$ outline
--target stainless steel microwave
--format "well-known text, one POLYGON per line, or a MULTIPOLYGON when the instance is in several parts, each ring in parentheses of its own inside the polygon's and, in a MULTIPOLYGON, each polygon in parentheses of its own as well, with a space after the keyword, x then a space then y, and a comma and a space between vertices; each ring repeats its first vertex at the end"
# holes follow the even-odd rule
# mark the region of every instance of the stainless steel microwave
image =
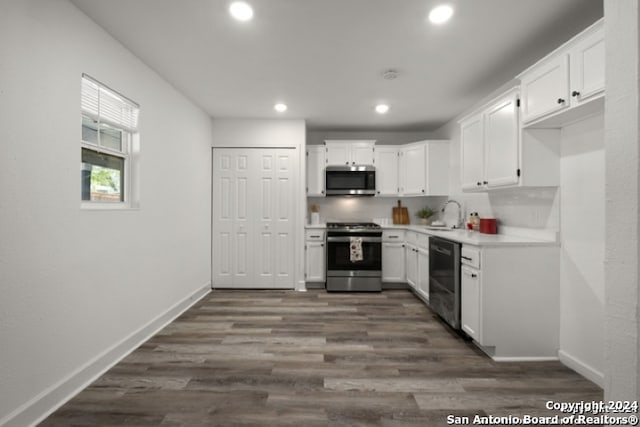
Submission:
POLYGON ((328 196, 343 195, 366 196, 374 196, 376 191, 375 178, 375 167, 367 165, 356 165, 352 166, 327 166, 325 170, 325 194, 328 196))

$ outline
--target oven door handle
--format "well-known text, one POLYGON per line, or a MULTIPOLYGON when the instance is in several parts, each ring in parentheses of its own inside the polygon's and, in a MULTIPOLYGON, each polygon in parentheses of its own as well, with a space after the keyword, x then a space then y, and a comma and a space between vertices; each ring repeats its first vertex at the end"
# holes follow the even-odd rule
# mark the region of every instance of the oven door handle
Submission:
MULTIPOLYGON (((327 242, 336 242, 338 243, 351 242, 351 237, 347 236, 344 236, 340 237, 327 237, 327 242)), ((364 243, 371 243, 369 242, 375 243, 382 242, 382 238, 380 237, 366 237, 362 236, 362 237, 358 236, 362 241, 364 243)))

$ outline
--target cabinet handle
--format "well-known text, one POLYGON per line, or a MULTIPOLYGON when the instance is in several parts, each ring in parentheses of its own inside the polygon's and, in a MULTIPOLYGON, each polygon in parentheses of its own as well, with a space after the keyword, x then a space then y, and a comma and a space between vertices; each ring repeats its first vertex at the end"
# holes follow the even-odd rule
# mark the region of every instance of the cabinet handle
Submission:
POLYGON ((477 182, 477 186, 481 186, 483 184, 481 182, 477 182))
POLYGON ((319 238, 322 236, 318 235, 310 235, 310 238, 319 238))
POLYGON ((464 256, 461 256, 461 258, 467 260, 471 261, 472 259, 472 258, 464 256))
POLYGON ((572 93, 572 97, 576 97, 580 96, 580 92, 578 91, 573 91, 572 93))
POLYGON ((566 101, 562 98, 558 98, 557 103, 560 104, 566 103, 564 102, 566 101))
POLYGON ((347 162, 345 162, 346 165, 350 165, 349 164, 348 160, 347 162))
POLYGON ((388 238, 392 239, 396 239, 400 237, 398 236, 390 235, 392 236, 388 236, 388 238))
POLYGON ((325 194, 325 191, 323 190, 322 189, 321 194, 325 194))
POLYGON ((485 185, 488 185, 488 181, 483 181, 484 186, 485 185))
POLYGON ((425 190, 424 189, 420 190, 423 192, 421 193, 425 193, 425 190))
POLYGON ((476 278, 478 276, 474 273, 472 273, 471 276, 472 278, 476 278))
POLYGON ((380 194, 380 191, 378 189, 377 194, 380 194))
POLYGON ((324 247, 324 243, 320 243, 322 244, 319 246, 324 247))
POLYGON ((355 162, 352 162, 352 165, 355 165, 355 162))

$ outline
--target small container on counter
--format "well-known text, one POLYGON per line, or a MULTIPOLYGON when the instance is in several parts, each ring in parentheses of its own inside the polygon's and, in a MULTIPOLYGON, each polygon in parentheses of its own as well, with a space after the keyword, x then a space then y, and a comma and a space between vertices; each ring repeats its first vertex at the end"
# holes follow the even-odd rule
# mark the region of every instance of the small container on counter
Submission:
POLYGON ((481 233, 488 234, 497 234, 497 222, 495 218, 480 218, 479 221, 479 230, 481 233))

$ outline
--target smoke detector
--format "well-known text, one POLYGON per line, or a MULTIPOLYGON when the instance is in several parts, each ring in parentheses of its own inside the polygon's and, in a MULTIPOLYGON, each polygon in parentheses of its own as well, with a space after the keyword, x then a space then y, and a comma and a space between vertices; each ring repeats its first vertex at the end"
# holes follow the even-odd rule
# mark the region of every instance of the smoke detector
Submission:
POLYGON ((389 69, 382 72, 382 77, 386 80, 393 80, 397 78, 398 78, 399 74, 397 70, 391 69, 389 69))

